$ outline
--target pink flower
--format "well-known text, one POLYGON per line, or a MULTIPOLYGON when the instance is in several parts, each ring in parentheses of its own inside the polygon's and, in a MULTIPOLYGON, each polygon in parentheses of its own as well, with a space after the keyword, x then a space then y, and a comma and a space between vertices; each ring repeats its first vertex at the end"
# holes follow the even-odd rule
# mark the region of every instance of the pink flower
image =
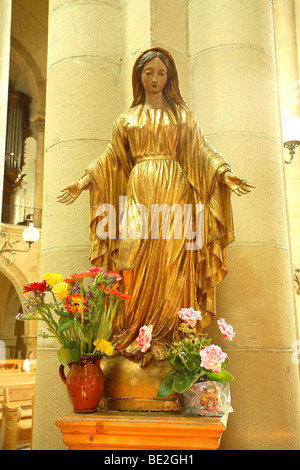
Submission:
POLYGON ((99 272, 103 272, 103 268, 95 267, 91 268, 87 271, 90 273, 90 277, 96 277, 99 272))
POLYGON ((139 335, 137 339, 138 344, 141 352, 145 352, 149 349, 151 345, 152 335, 152 329, 153 329, 152 325, 146 326, 146 325, 142 327, 141 327, 139 331, 139 335))
POLYGON ((217 322, 218 328, 219 326, 220 331, 225 337, 227 340, 232 341, 235 335, 235 333, 232 326, 227 323, 224 318, 220 318, 217 322))
POLYGON ((221 348, 218 346, 214 345, 210 345, 200 351, 201 361, 201 367, 203 367, 206 369, 211 370, 216 373, 219 374, 221 370, 221 365, 227 358, 227 354, 222 352, 221 348))
POLYGON ((178 312, 177 313, 180 318, 188 323, 190 327, 194 328, 197 322, 198 321, 202 320, 202 316, 200 311, 195 311, 192 307, 190 308, 183 308, 178 312))

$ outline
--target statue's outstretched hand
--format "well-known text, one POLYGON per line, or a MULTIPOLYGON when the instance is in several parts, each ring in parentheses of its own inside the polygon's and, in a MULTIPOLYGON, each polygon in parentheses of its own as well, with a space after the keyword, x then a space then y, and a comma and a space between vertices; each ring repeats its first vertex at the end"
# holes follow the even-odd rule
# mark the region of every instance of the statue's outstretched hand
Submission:
POLYGON ((73 203, 79 196, 83 190, 89 188, 90 184, 89 175, 85 174, 82 178, 77 181, 70 184, 61 190, 62 195, 61 193, 58 197, 57 196, 58 202, 67 204, 68 205, 73 203))
POLYGON ((79 181, 77 181, 70 184, 61 190, 62 195, 61 193, 58 197, 57 196, 58 202, 67 204, 67 205, 71 204, 76 200, 83 190, 84 189, 82 185, 79 181))
POLYGON ((237 175, 229 171, 224 174, 223 180, 224 178, 224 183, 234 192, 239 196, 246 194, 247 194, 252 191, 251 190, 250 188, 255 188, 255 186, 251 186, 253 185, 247 183, 244 179, 237 175))

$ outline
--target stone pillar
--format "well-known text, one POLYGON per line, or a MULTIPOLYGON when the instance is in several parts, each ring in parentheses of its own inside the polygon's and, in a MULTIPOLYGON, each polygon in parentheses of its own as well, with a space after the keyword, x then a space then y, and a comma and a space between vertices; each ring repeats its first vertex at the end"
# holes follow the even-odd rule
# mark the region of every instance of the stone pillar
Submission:
MULTIPOLYGON (((59 0, 50 0, 49 5, 48 61, 47 74, 47 104, 45 134, 43 225, 41 274, 47 271, 60 273, 66 276, 70 273, 90 267, 88 257, 90 244, 89 239, 89 213, 88 192, 84 192, 72 207, 58 204, 56 198, 62 188, 84 174, 86 165, 102 152, 109 138, 113 121, 120 113, 120 73, 121 13, 119 1, 102 2, 59 0)), ((65 448, 59 431, 54 424, 57 417, 72 409, 68 399, 65 387, 58 376, 57 343, 40 339, 38 343, 37 358, 37 374, 33 444, 34 449, 50 449, 65 448)))
POLYGON ((210 0, 208 9, 206 0, 191 0, 190 5, 190 45, 193 106, 208 140, 228 159, 236 173, 245 176, 247 180, 257 187, 252 193, 242 198, 233 197, 236 240, 228 250, 229 274, 217 290, 217 313, 234 326, 236 336, 233 343, 223 342, 223 346, 231 358, 228 368, 235 377, 231 387, 234 412, 229 418, 228 428, 222 437, 221 447, 225 449, 299 449, 300 412, 299 405, 299 372, 292 345, 296 337, 292 276, 280 126, 274 42, 273 8, 271 0, 210 0))
POLYGON ((189 46, 188 41, 189 36, 188 31, 188 6, 186 0, 170 0, 166 1, 156 0, 129 0, 123 2, 122 27, 122 97, 123 109, 128 108, 132 101, 132 86, 131 81, 133 64, 140 53, 150 47, 158 45, 167 49, 173 56, 175 60, 179 71, 181 88, 184 96, 187 102, 189 101, 189 65, 188 50, 189 46))
POLYGON ((3 0, 0 4, 0 19, 1 23, 0 44, 0 120, 1 124, 0 129, 0 223, 1 225, 2 202, 3 183, 4 175, 5 148, 6 134, 7 109, 8 97, 9 71, 10 45, 11 19, 11 0, 3 0))
POLYGON ((41 219, 43 200, 43 191, 44 169, 44 146, 45 124, 45 120, 44 116, 39 115, 33 120, 36 134, 36 144, 37 142, 36 151, 36 160, 35 183, 34 208, 38 210, 35 214, 35 218, 34 222, 36 226, 41 227, 41 219))
MULTIPOLYGON (((276 39, 279 93, 282 117, 287 109, 292 116, 300 117, 300 68, 299 64, 300 56, 300 0, 276 0, 274 3, 274 12, 276 39)), ((300 268, 300 202, 300 192, 299 188, 300 174, 300 147, 298 147, 292 164, 286 164, 285 168, 287 195, 289 213, 293 268, 300 268)), ((300 324, 300 295, 295 295, 299 326, 300 324)), ((289 160, 289 155, 288 150, 284 150, 285 159, 289 160)))

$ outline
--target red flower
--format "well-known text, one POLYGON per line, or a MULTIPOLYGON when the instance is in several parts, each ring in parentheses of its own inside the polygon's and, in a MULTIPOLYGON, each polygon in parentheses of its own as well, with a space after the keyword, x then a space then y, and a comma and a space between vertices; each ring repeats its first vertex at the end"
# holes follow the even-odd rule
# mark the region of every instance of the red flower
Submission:
POLYGON ((38 291, 42 293, 47 289, 47 283, 45 280, 41 282, 34 282, 28 285, 23 287, 23 291, 24 293, 34 291, 38 291))
POLYGON ((95 267, 91 268, 87 271, 90 273, 90 277, 96 277, 99 272, 103 272, 103 268, 95 267))

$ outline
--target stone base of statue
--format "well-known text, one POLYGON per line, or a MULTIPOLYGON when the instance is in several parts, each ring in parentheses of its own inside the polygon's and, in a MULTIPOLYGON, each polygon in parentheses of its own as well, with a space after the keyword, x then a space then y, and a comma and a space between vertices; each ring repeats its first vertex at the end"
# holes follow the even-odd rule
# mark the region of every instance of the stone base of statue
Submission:
POLYGON ((171 367, 169 361, 157 362, 154 361, 147 367, 143 370, 139 364, 120 355, 107 360, 103 359, 100 364, 105 376, 105 388, 103 397, 100 403, 100 409, 131 411, 154 411, 177 412, 182 410, 181 402, 177 394, 164 399, 160 399, 156 396, 159 388, 162 381, 170 371, 171 367))

